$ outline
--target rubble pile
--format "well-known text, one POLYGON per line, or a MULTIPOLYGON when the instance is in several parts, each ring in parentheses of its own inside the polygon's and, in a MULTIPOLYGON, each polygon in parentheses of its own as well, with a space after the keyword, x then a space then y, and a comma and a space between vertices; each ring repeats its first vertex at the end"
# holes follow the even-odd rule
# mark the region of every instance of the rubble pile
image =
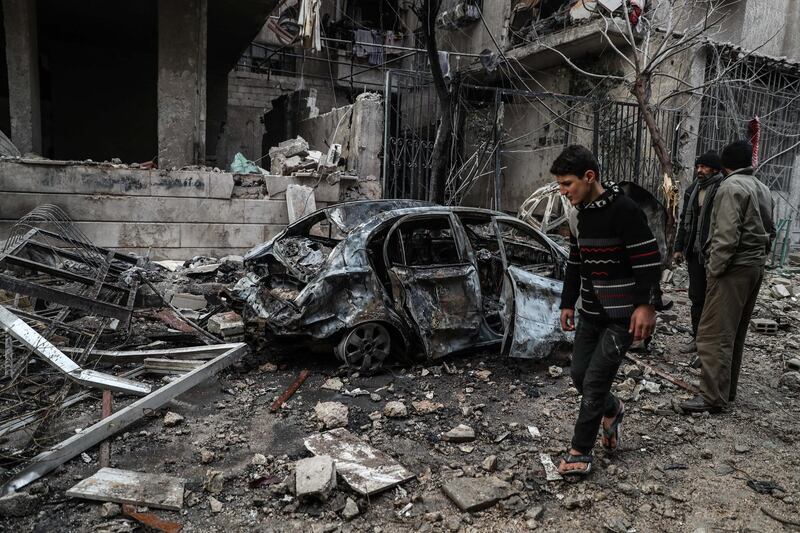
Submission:
MULTIPOLYGON (((677 350, 690 336, 686 270, 679 268, 665 275, 664 292, 676 305, 659 316, 654 340, 622 365, 613 388, 626 403, 623 448, 614 455, 595 447, 596 472, 579 484, 562 479, 555 468, 567 448, 581 397, 571 384, 566 351, 543 361, 511 360, 490 349, 427 361, 395 360, 386 372, 367 373, 341 367, 334 357, 278 342, 227 295, 234 286, 249 276, 282 275, 272 262, 256 275, 241 257, 197 257, 184 261, 112 263, 104 292, 136 287, 129 328, 85 310, 37 304, 35 297, 3 292, 1 303, 56 349, 88 370, 151 388, 144 396, 114 392, 108 426, 102 426, 100 391, 82 388, 59 395, 56 370, 41 359, 49 354, 40 340, 27 360, 16 336, 6 332, 6 362, 14 363, 2 386, 31 401, 14 406, 8 393, 0 401, 22 418, 39 414, 42 405, 57 424, 0 433, 4 461, 0 481, 19 480, 19 474, 36 475, 0 499, 0 517, 10 530, 133 531, 139 524, 189 530, 356 531, 540 531, 777 530, 781 519, 795 520, 800 499, 795 446, 800 434, 800 269, 793 265, 766 274, 747 341, 738 400, 730 414, 684 416, 675 405, 692 394, 681 385, 696 386, 699 374, 677 350), (60 442, 85 444, 54 471, 30 471, 36 453, 60 442), (242 340, 249 342, 251 354, 234 362, 226 354, 242 340), (151 401, 171 390, 182 391, 158 404, 151 401), (108 465, 98 444, 105 440, 111 452, 108 465)), ((68 279, 46 287, 65 289, 89 266, 62 262, 68 279)), ((2 266, 3 274, 32 282, 18 267, 2 266)))

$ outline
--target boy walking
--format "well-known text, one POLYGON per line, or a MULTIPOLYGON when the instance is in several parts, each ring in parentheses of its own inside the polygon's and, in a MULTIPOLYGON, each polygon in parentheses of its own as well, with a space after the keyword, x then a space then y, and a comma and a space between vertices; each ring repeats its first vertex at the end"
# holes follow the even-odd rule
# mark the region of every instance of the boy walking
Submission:
POLYGON ((587 148, 577 145, 568 146, 556 159, 550 170, 560 187, 560 191, 577 209, 577 235, 570 236, 570 250, 561 302, 561 326, 566 331, 576 330, 575 307, 579 297, 581 301, 580 318, 577 323, 571 369, 571 377, 582 398, 569 453, 560 461, 559 470, 563 475, 586 475, 592 470, 592 452, 599 428, 603 430, 602 443, 609 450, 616 450, 620 441, 619 426, 624 414, 624 404, 611 394, 611 386, 625 353, 633 341, 645 339, 652 334, 655 323, 654 297, 660 280, 661 259, 657 243, 640 208, 615 185, 601 183, 597 160, 587 148))

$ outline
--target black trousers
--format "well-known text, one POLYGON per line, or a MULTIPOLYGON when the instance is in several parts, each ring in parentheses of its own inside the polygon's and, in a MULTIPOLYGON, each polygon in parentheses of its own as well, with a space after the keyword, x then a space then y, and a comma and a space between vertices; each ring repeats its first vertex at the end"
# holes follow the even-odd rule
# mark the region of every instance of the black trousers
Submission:
POLYGON ((693 337, 696 338, 699 325, 705 303, 707 284, 707 279, 705 266, 696 253, 690 256, 687 260, 687 266, 689 277, 688 295, 691 302, 691 317, 693 337))
POLYGON ((632 336, 628 331, 628 324, 611 322, 604 324, 595 323, 581 316, 578 321, 575 337, 571 369, 571 375, 574 385, 582 396, 578 418, 576 422, 571 447, 583 454, 590 454, 596 441, 602 418, 614 416, 619 409, 619 402, 611 393, 611 387, 624 355, 632 343, 632 336))

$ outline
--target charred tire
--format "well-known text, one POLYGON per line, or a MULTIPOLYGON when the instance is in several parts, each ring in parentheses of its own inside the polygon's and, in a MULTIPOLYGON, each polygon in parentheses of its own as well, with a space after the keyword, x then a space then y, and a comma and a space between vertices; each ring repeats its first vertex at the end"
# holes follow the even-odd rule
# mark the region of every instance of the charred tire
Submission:
POLYGON ((353 369, 364 372, 372 372, 381 368, 384 362, 390 355, 392 351, 392 336, 385 326, 376 322, 367 322, 356 326, 345 333, 335 349, 336 355, 344 364, 353 369))

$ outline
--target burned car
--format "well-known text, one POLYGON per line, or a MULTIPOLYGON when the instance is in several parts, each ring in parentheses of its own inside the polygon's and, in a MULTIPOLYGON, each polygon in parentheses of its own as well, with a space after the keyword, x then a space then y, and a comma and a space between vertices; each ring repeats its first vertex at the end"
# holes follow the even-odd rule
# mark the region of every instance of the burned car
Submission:
POLYGON ((360 370, 376 370, 392 353, 437 358, 462 350, 498 345, 505 356, 541 359, 567 338, 559 326, 559 307, 566 257, 565 252, 549 238, 522 221, 502 213, 478 208, 447 207, 411 200, 382 200, 345 203, 322 209, 294 223, 271 240, 252 249, 244 258, 248 273, 231 291, 247 308, 247 313, 265 324, 265 335, 332 346, 339 360, 360 370))

